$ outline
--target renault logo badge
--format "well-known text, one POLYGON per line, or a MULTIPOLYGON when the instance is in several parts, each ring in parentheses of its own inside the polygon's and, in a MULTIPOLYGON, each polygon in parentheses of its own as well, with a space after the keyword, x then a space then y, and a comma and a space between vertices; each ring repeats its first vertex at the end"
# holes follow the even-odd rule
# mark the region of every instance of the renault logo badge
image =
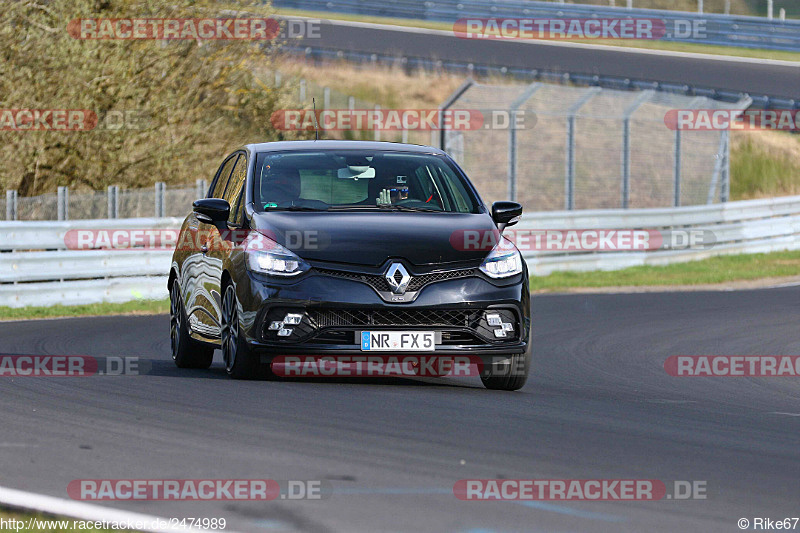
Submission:
POLYGON ((411 277, 403 265, 398 263, 391 264, 386 273, 385 278, 392 290, 393 294, 404 294, 411 279, 411 277))

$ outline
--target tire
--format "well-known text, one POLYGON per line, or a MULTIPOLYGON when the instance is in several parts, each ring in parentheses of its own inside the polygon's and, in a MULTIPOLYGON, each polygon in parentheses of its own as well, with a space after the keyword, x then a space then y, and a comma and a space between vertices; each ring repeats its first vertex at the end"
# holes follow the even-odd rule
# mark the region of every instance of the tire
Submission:
POLYGON ((511 363, 494 363, 490 365, 485 365, 481 375, 481 380, 486 388, 492 390, 498 390, 513 391, 521 389, 525 384, 529 375, 530 365, 530 356, 527 352, 522 354, 511 354, 509 357, 511 363))
POLYGON ((261 365, 259 355, 253 352, 244 340, 238 317, 238 302, 233 284, 227 284, 224 288, 222 306, 222 316, 221 339, 223 358, 228 375, 235 379, 253 379, 261 377, 272 378, 272 373, 269 365, 261 365))
POLYGON ((213 361, 214 349, 213 347, 194 340, 189 334, 186 315, 177 280, 174 280, 170 288, 170 334, 172 357, 178 368, 186 368, 205 369, 209 368, 213 361))

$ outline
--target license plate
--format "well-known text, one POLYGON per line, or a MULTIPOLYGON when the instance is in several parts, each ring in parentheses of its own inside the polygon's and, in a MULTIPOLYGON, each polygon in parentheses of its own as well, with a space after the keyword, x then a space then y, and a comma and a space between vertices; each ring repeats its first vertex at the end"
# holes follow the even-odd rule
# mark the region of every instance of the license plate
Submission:
POLYGON ((439 332, 425 331, 426 332, 412 331, 361 331, 361 351, 434 351, 437 343, 440 342, 441 336, 439 332))

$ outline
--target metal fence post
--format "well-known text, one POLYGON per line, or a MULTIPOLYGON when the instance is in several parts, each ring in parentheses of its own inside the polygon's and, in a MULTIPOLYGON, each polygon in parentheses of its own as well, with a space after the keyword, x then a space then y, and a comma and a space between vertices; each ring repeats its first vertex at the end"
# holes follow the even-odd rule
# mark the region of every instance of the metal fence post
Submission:
POLYGON ((528 86, 509 106, 509 139, 508 162, 508 172, 507 195, 511 201, 516 201, 517 197, 517 146, 516 117, 519 107, 525 103, 543 84, 535 82, 528 86))
POLYGON ((200 199, 206 197, 208 188, 207 181, 204 179, 196 179, 196 198, 200 199))
POLYGON ((681 198, 681 131, 678 127, 675 132, 674 163, 674 200, 673 205, 676 207, 680 206, 681 198))
POLYGON ((18 192, 15 190, 7 190, 6 197, 6 221, 12 221, 17 220, 18 214, 18 192))
POLYGON ((107 190, 107 210, 109 219, 115 219, 119 217, 119 209, 118 186, 110 185, 107 190))
POLYGON ((352 111, 355 109, 355 99, 353 96, 349 96, 348 99, 348 108, 351 112, 352 111))
POLYGON ((724 162, 722 167, 723 171, 721 183, 720 196, 720 201, 724 203, 729 202, 730 188, 730 130, 724 130, 723 133, 725 146, 723 151, 724 157, 724 162))
POLYGON ((306 101, 306 81, 305 79, 301 79, 299 83, 299 98, 301 103, 306 101))
POLYGON ((57 220, 62 221, 68 220, 69 216, 68 209, 68 199, 69 193, 68 188, 60 185, 57 189, 57 220))
POLYGON ((381 106, 376 104, 374 108, 376 113, 375 112, 375 116, 376 120, 373 121, 374 137, 374 141, 381 141, 381 134, 380 129, 376 126, 380 123, 382 124, 383 121, 378 119, 380 114, 381 106))
POLYGON ((642 104, 651 98, 655 91, 653 90, 644 90, 624 112, 623 119, 623 142, 622 165, 622 208, 626 209, 629 207, 630 193, 630 169, 631 165, 630 156, 630 121, 631 117, 642 104))
POLYGON ((407 128, 403 128, 402 133, 401 142, 404 143, 408 143, 408 139, 409 133, 407 128))
POLYGON ((165 215, 165 196, 166 188, 164 182, 157 182, 155 185, 155 217, 159 218, 163 218, 165 215))
POLYGON ((331 103, 330 92, 331 92, 329 87, 324 87, 323 90, 323 109, 327 110, 330 109, 331 103))
MULTIPOLYGON (((438 134, 439 144, 438 148, 446 151, 446 131, 444 117, 444 112, 449 108, 476 82, 471 78, 467 78, 454 92, 439 108, 438 119, 438 134)), ((435 145, 434 137, 436 130, 432 130, 432 145, 435 145)))
POLYGON ((602 89, 598 87, 592 87, 568 110, 567 123, 567 135, 565 181, 565 208, 568 210, 574 210, 575 166, 575 122, 577 114, 581 107, 586 103, 602 89))
POLYGON ((575 115, 570 115, 567 120, 566 160, 565 171, 565 207, 568 211, 574 209, 574 181, 575 177, 574 164, 574 157, 575 143, 574 139, 575 115))

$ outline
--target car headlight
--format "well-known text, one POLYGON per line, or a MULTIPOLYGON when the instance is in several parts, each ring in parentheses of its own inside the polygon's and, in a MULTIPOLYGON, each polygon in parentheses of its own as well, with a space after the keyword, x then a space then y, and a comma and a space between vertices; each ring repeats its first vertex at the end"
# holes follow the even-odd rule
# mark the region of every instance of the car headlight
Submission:
POLYGON ((250 271, 277 276, 295 276, 307 271, 310 267, 306 262, 291 251, 262 235, 257 235, 249 238, 245 250, 247 267, 250 271))
POLYGON ((499 241, 494 247, 480 266, 480 270, 490 277, 495 279, 513 276, 522 272, 522 259, 518 250, 515 245, 504 237, 499 241))

